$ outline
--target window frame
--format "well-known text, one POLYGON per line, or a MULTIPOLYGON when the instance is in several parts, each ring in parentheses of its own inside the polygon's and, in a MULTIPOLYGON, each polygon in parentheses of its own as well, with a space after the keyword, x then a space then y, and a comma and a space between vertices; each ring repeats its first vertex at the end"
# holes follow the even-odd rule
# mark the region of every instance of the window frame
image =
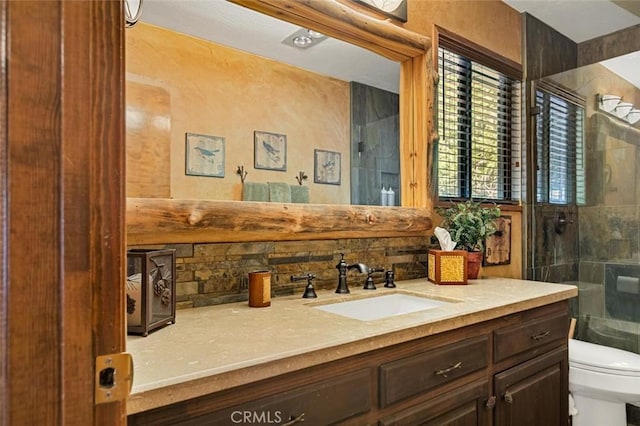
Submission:
MULTIPOLYGON (((441 47, 453 53, 486 67, 518 82, 520 86, 520 106, 517 112, 521 126, 523 125, 522 101, 523 97, 522 88, 524 84, 522 80, 522 66, 516 62, 455 34, 437 25, 435 31, 435 38, 434 61, 439 71, 439 48, 441 47)), ((472 198, 473 194, 469 197, 454 197, 440 196, 437 183, 439 179, 436 160, 434 164, 434 174, 436 186, 435 195, 438 201, 454 201, 470 199, 483 200, 485 198, 472 198)), ((521 196, 514 199, 512 195, 512 185, 503 186, 499 191, 503 195, 509 192, 509 199, 497 198, 493 200, 504 204, 519 204, 521 196)), ((434 121, 436 128, 440 127, 437 111, 439 96, 436 92, 436 108, 434 112, 434 121)), ((519 136, 521 142, 519 152, 523 149, 523 136, 521 127, 519 136)), ((464 179, 466 187, 472 184, 471 179, 464 179)), ((469 193, 471 187, 464 191, 462 187, 460 193, 469 193)), ((508 148, 509 153, 513 152, 513 142, 508 148)), ((518 159, 518 164, 522 171, 522 159, 518 159)))
MULTIPOLYGON (((535 124, 533 128, 535 145, 533 149, 535 169, 532 174, 533 186, 532 201, 539 205, 564 206, 580 206, 586 204, 585 172, 586 138, 586 110, 587 104, 586 99, 571 91, 549 80, 534 81, 532 95, 535 101, 535 124), (540 115, 544 113, 538 107, 538 90, 558 98, 568 104, 572 104, 576 107, 581 109, 582 117, 574 122, 583 124, 580 134, 581 138, 581 146, 579 151, 577 145, 573 146, 565 145, 564 149, 568 152, 573 153, 574 159, 573 175, 569 177, 571 181, 565 183, 565 190, 571 191, 565 195, 565 202, 551 202, 552 193, 550 173, 551 155, 546 151, 543 160, 540 157, 541 142, 538 137, 538 126, 540 126, 540 115), (545 181, 540 183, 540 172, 545 173, 545 181), (544 192, 542 201, 539 192, 541 186, 544 192), (582 191, 578 189, 580 178, 581 179, 582 191), (579 161, 582 161, 582 169, 579 168, 579 161), (544 160, 545 167, 540 166, 544 160)), ((577 126, 569 130, 572 137, 577 138, 577 126)), ((549 141, 547 151, 551 150, 549 141)))

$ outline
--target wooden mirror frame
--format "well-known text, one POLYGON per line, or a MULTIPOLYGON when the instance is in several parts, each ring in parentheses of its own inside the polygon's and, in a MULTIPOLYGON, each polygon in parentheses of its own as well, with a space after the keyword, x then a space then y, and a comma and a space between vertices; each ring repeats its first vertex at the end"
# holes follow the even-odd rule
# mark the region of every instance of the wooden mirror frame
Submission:
POLYGON ((377 18, 356 3, 348 6, 336 0, 228 0, 237 4, 359 46, 401 63, 400 84, 400 150, 402 207, 380 207, 374 206, 295 204, 149 198, 127 198, 127 245, 203 242, 233 242, 381 237, 424 236, 431 227, 432 200, 430 196, 430 175, 428 171, 431 135, 434 128, 433 117, 433 91, 436 73, 433 67, 432 45, 429 37, 405 29, 392 23, 385 18, 377 18))

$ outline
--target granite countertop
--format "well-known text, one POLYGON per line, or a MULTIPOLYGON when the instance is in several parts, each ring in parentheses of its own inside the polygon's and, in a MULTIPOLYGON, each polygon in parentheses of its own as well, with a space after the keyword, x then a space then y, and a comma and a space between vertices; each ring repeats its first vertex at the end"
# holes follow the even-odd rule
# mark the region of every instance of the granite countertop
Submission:
POLYGON ((304 299, 299 295, 272 299, 271 307, 251 308, 244 302, 181 310, 177 312, 176 323, 154 331, 146 337, 127 336, 127 352, 132 353, 134 364, 134 385, 127 402, 127 413, 132 414, 323 363, 492 319, 513 313, 545 305, 577 296, 576 286, 501 278, 489 278, 469 281, 469 285, 449 286, 431 284, 425 278, 396 282, 397 289, 386 289, 380 285, 376 291, 364 290, 360 287, 351 287, 351 294, 339 295, 330 290, 318 291, 318 299, 304 299), (402 292, 454 302, 429 310, 370 321, 361 321, 322 311, 309 306, 394 292, 402 292))

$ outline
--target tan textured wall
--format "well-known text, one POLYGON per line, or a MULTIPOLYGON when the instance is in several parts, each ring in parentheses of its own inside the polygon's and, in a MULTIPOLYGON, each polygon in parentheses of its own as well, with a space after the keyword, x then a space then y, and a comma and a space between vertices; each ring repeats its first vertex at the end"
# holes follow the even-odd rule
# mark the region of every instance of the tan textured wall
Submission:
MULTIPOLYGON (((310 187, 310 203, 350 203, 349 158, 349 86, 347 82, 323 76, 164 29, 141 23, 126 32, 126 62, 127 80, 170 94, 161 107, 170 109, 170 165, 164 159, 149 157, 145 159, 155 174, 170 174, 172 198, 241 200, 241 181, 235 170, 242 164, 248 172, 247 182, 285 182, 294 185, 299 171, 304 171, 309 177, 305 184, 310 187), (185 136, 186 132, 225 137, 226 161, 224 178, 186 176, 185 171, 185 136), (287 172, 254 169, 253 130, 258 130, 287 135, 287 172), (313 184, 314 149, 342 152, 341 185, 313 184)), ((135 136, 128 119, 127 132, 128 151, 137 151, 142 139, 135 136)), ((150 96, 148 105, 136 105, 137 111, 143 115, 158 107, 150 96)), ((128 182, 129 196, 136 192, 135 183, 128 182)), ((131 107, 132 97, 127 93, 127 107, 131 107)), ((144 177, 131 173, 138 181, 145 182, 144 177)), ((163 196, 142 194, 138 196, 163 196)))
POLYGON ((456 0, 408 0, 408 20, 404 27, 413 31, 431 36, 435 24, 518 63, 522 63, 522 52, 521 39, 522 29, 520 13, 503 2, 498 0, 472 0, 468 1, 456 0))
MULTIPOLYGON (((408 21, 403 27, 432 37, 435 24, 488 49, 517 63, 522 63, 522 52, 521 39, 522 29, 520 13, 498 0, 469 1, 451 0, 408 0, 408 21)), ((506 265, 482 267, 479 277, 498 276, 516 278, 522 278, 522 214, 518 211, 504 211, 503 215, 511 216, 512 222, 511 257, 511 263, 506 265)))
MULTIPOLYGON (((482 266, 479 274, 479 278, 494 277, 505 277, 509 278, 522 279, 522 234, 523 230, 522 225, 522 212, 519 210, 501 209, 502 216, 507 216, 511 218, 511 250, 510 263, 502 265, 486 266, 482 266)), ((441 225, 441 219, 437 214, 434 218, 434 228, 441 225)), ((436 249, 440 246, 436 243, 436 249)))

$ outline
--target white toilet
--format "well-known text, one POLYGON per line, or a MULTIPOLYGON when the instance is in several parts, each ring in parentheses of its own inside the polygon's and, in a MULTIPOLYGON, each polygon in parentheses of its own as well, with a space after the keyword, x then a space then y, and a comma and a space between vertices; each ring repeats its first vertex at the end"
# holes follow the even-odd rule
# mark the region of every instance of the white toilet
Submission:
POLYGON ((627 426, 625 403, 640 404, 640 354, 630 352, 577 340, 569 339, 569 390, 575 402, 575 407, 578 413, 573 416, 573 426, 627 426))

